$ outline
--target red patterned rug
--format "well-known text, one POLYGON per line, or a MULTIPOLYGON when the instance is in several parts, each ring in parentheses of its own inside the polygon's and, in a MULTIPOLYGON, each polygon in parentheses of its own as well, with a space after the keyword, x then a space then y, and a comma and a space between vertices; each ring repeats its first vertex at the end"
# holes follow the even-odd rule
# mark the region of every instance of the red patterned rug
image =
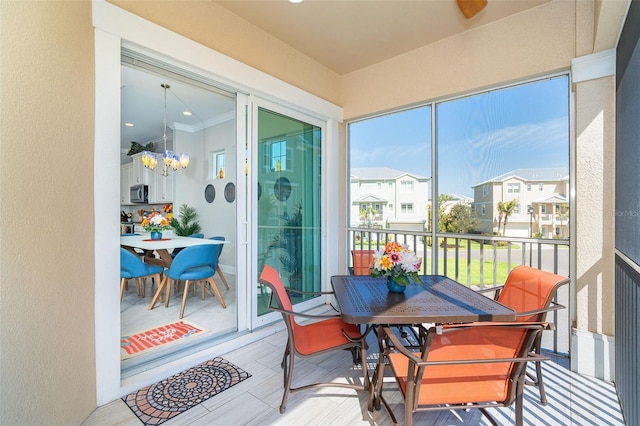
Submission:
POLYGON ((181 339, 189 337, 207 330, 182 321, 170 324, 151 329, 146 331, 129 336, 122 336, 121 341, 122 357, 127 358, 146 350, 150 349, 181 339))
POLYGON ((222 358, 218 357, 205 362, 164 380, 127 395, 122 399, 144 425, 158 425, 180 414, 227 389, 251 377, 251 375, 238 367, 222 358))

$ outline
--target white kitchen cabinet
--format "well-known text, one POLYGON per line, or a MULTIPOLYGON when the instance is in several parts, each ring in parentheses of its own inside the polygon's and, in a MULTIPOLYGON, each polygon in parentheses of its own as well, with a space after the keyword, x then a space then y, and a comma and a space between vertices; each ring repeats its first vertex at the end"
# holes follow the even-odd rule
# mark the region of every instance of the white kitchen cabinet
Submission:
MULTIPOLYGON (((132 155, 133 160, 132 164, 131 185, 143 184, 148 185, 148 203, 152 204, 169 203, 173 201, 174 183, 174 176, 170 175, 165 177, 158 173, 159 169, 153 170, 144 167, 140 158, 142 153, 132 155)), ((157 168, 162 168, 161 159, 158 163, 157 168)))
POLYGON ((141 159, 142 153, 132 155, 133 163, 132 161, 133 169, 131 185, 145 184, 150 186, 155 174, 155 172, 143 166, 141 159))
POLYGON ((170 175, 165 177, 158 173, 154 173, 155 177, 153 187, 150 186, 149 191, 149 203, 169 203, 173 201, 174 185, 174 175, 170 175))
POLYGON ((133 167, 132 163, 121 165, 120 178, 121 204, 130 204, 130 188, 132 180, 133 172, 133 167))

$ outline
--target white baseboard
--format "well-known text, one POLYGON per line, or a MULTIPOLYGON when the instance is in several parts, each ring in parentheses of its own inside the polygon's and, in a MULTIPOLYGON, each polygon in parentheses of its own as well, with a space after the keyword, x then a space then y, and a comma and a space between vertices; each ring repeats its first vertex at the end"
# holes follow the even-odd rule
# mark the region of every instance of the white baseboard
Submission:
POLYGON ((237 275, 236 272, 236 267, 231 266, 227 265, 224 265, 220 263, 218 265, 224 274, 237 275))
POLYGON ((571 335, 571 370, 585 375, 612 382, 615 378, 614 338, 610 336, 583 331, 572 328, 571 335))

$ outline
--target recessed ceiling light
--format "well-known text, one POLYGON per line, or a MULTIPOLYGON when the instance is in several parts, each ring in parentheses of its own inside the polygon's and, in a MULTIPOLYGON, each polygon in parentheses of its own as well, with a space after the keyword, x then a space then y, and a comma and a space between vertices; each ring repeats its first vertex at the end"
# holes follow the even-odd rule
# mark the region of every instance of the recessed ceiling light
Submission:
POLYGON ((184 111, 182 114, 185 116, 190 116, 193 114, 189 111, 184 111))
POLYGON ((303 0, 289 0, 289 2, 294 3, 294 4, 303 2, 303 0))
POLYGON ((125 125, 125 126, 130 127, 134 127, 134 124, 130 122, 126 122, 125 125))

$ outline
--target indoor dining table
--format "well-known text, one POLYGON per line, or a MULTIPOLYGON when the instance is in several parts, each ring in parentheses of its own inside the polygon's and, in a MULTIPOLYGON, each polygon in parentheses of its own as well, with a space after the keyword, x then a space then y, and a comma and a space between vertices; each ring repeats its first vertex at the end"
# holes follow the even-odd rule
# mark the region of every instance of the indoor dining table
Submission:
POLYGON ((156 264, 167 268, 171 265, 172 257, 169 250, 207 244, 225 244, 227 241, 177 236, 172 236, 158 240, 152 240, 149 234, 142 234, 138 235, 122 235, 120 239, 121 246, 131 249, 137 248, 147 251, 144 260, 147 263, 156 264), (153 252, 157 253, 159 258, 152 256, 153 252))

